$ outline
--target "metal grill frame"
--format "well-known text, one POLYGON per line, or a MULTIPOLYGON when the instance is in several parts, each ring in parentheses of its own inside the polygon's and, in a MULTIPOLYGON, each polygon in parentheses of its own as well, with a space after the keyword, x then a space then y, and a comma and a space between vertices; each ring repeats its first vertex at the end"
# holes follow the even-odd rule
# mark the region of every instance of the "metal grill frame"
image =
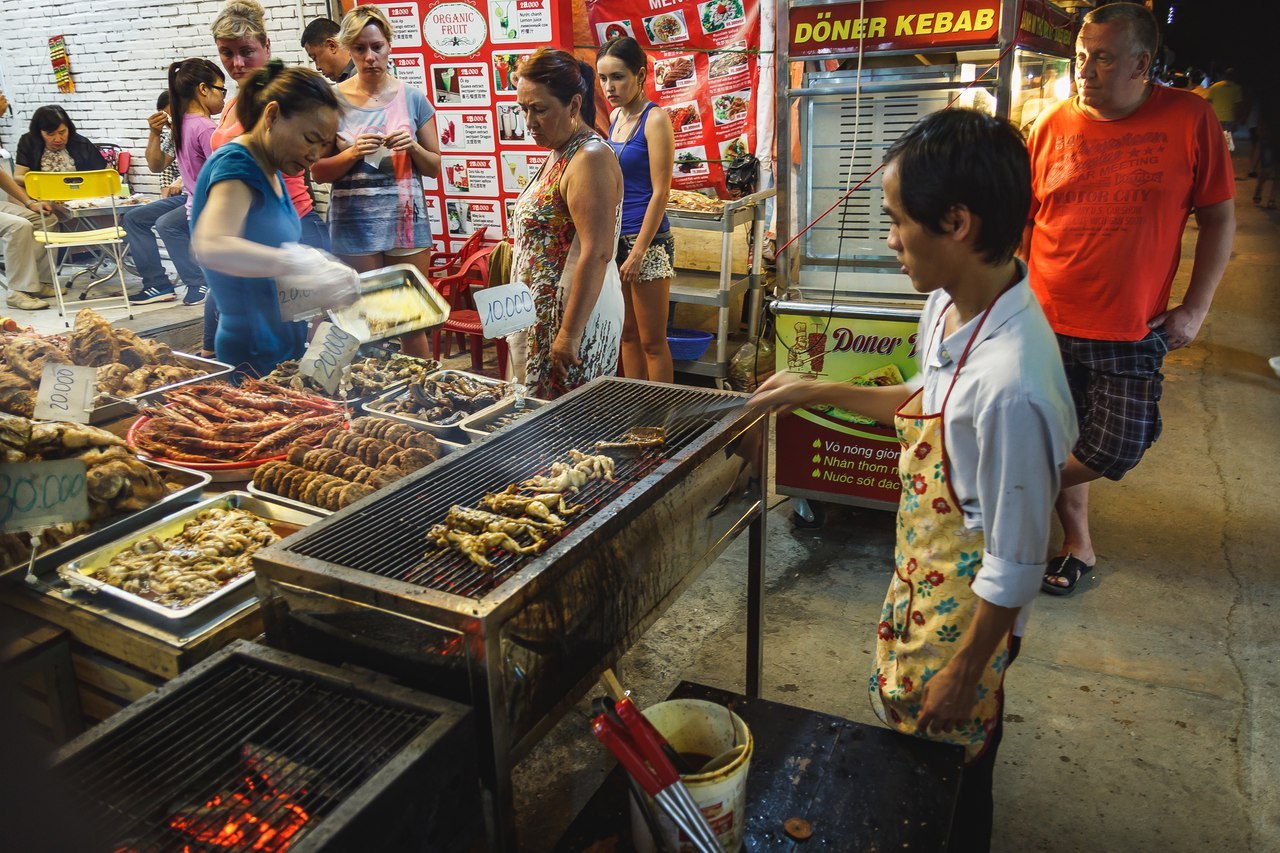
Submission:
MULTIPOLYGON (((288 848, 289 853, 304 853, 356 849, 382 835, 390 842, 424 841, 427 828, 412 815, 431 817, 432 797, 449 798, 441 828, 429 827, 433 837, 450 839, 451 849, 465 849, 471 833, 479 831, 479 787, 475 775, 473 712, 464 705, 405 688, 375 674, 347 672, 288 653, 240 639, 59 749, 51 758, 52 773, 71 771, 87 752, 103 748, 118 749, 130 739, 141 721, 169 703, 209 687, 205 682, 223 675, 229 666, 248 664, 344 697, 357 698, 390 710, 430 715, 432 719, 329 811, 309 822, 288 848)), ((147 812, 176 808, 171 791, 158 790, 147 812)), ((68 799, 89 810, 95 806, 78 802, 74 795, 68 799)), ((334 744, 341 743, 341 733, 334 735, 334 744)), ((102 839, 108 844, 122 839, 102 839)))
MULTIPOLYGON (((739 409, 711 423, 703 432, 479 600, 434 590, 301 555, 293 546, 349 519, 387 496, 380 492, 254 555, 258 587, 269 642, 288 644, 291 607, 351 608, 397 616, 427 632, 464 635, 471 695, 450 697, 473 703, 484 738, 481 757, 482 779, 492 797, 490 839, 493 849, 515 849, 511 772, 516 762, 568 711, 741 532, 749 530, 746 693, 758 696, 760 682, 765 520, 765 477, 760 476, 753 490, 743 491, 718 515, 703 514, 739 481, 741 460, 724 452, 731 443, 765 421, 765 413, 739 409), (524 654, 512 638, 531 603, 556 599, 559 589, 612 568, 642 563, 646 571, 619 579, 619 596, 639 588, 645 599, 626 615, 627 624, 590 648, 590 660, 584 660, 581 648, 560 649, 543 660, 544 671, 556 670, 555 686, 531 701, 534 711, 523 715, 512 708, 521 680, 507 670, 512 655, 524 654), (629 559, 631 553, 644 550, 645 560, 629 559)), ((743 394, 609 377, 598 379, 494 433, 490 439, 456 452, 388 488, 399 491, 423 480, 442 479, 495 441, 517 442, 521 435, 536 435, 540 421, 576 404, 601 383, 673 393, 693 391, 705 399, 746 398, 743 394)), ((761 441, 755 470, 768 471, 768 441, 761 441)))

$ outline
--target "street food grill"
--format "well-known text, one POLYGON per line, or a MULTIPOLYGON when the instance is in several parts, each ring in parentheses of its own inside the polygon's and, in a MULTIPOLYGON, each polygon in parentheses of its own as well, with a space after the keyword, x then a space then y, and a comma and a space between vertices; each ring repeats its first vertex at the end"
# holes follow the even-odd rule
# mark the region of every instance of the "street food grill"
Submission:
POLYGON ((345 671, 239 640, 64 747, 55 757, 54 774, 76 804, 74 816, 97 847, 117 853, 196 851, 317 853, 356 850, 429 850, 447 853, 469 849, 480 830, 471 712, 461 705, 398 687, 372 675, 345 671))
POLYGON ((683 190, 672 190, 669 195, 668 208, 691 211, 701 213, 719 213, 725 209, 725 201, 699 192, 683 190))
POLYGON ((291 445, 319 443, 329 430, 345 421, 341 405, 316 396, 247 378, 243 384, 211 383, 187 386, 164 394, 166 405, 145 408, 147 417, 139 420, 129 432, 129 440, 137 449, 154 457, 180 464, 189 463, 209 464, 262 461, 283 454, 291 445))
MULTIPOLYGON (((758 421, 760 415, 722 405, 746 399, 733 393, 603 377, 540 408, 485 441, 462 448, 355 505, 255 554, 256 579, 268 639, 272 644, 328 660, 365 666, 478 705, 491 724, 493 766, 484 771, 501 825, 510 818, 510 769, 541 735, 650 625, 688 582, 750 525, 753 543, 748 565, 753 578, 761 573, 764 499, 757 480, 745 488, 744 462, 725 449, 758 421), (478 531, 513 521, 517 548, 447 548, 427 540, 434 530, 478 531), (672 411, 701 412, 667 422, 664 443, 614 457, 593 452, 595 441, 618 442, 632 427, 663 424, 672 411)), ((749 648, 757 648, 758 620, 748 622, 749 648)))
MULTIPOLYGON (((386 352, 357 359, 350 365, 349 372, 344 372, 343 379, 351 384, 348 395, 353 398, 368 397, 381 393, 393 387, 424 378, 439 369, 439 363, 433 360, 425 360, 399 353, 386 352)), ((322 396, 329 396, 315 379, 299 373, 299 360, 289 360, 281 363, 264 378, 265 382, 276 384, 294 390, 322 396)))
POLYGON ((78 312, 73 330, 66 335, 43 336, 29 332, 4 335, 0 340, 0 411, 27 417, 33 416, 36 394, 46 363, 77 365, 97 368, 97 407, 107 406, 113 398, 137 396, 155 390, 217 373, 219 365, 181 353, 176 353, 165 344, 140 337, 129 329, 115 328, 90 308, 78 312))
POLYGON ((255 472, 253 482, 255 489, 331 511, 340 509, 435 461, 441 454, 441 446, 434 436, 404 424, 382 418, 360 417, 345 425, 332 427, 316 448, 300 445, 290 447, 285 460, 268 462, 255 472))

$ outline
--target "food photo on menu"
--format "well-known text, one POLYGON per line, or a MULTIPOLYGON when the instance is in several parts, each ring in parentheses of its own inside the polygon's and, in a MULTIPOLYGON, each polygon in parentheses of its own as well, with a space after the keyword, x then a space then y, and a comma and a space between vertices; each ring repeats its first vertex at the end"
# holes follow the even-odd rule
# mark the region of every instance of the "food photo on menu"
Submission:
POLYGON ((679 55, 654 61, 653 65, 654 69, 653 78, 657 89, 664 90, 695 85, 697 80, 693 55, 679 55))
POLYGON ((519 61, 529 52, 506 52, 500 53, 496 52, 491 55, 494 74, 494 89, 496 93, 514 93, 516 89, 515 71, 519 61))
POLYGON ((695 176, 704 176, 709 174, 706 150, 704 146, 695 146, 697 147, 682 148, 676 150, 674 159, 675 163, 673 174, 676 178, 695 176))
POLYGON ((746 17, 741 0, 710 0, 699 5, 698 8, 702 30, 706 34, 710 34, 742 24, 746 17))
POLYGON ((726 161, 732 161, 741 157, 749 156, 750 152, 745 136, 741 136, 722 144, 721 149, 722 159, 726 161))
POLYGON ((677 134, 690 131, 697 132, 702 130, 702 122, 697 103, 692 101, 663 107, 667 112, 670 118, 673 132, 677 134))
POLYGON ((708 76, 712 79, 720 79, 749 71, 749 58, 746 52, 746 42, 738 42, 710 54, 708 65, 708 76))
POLYGON ((596 24, 597 35, 601 44, 616 38, 627 36, 634 36, 634 28, 631 20, 625 19, 601 23, 596 24))
POLYGON ((715 124, 722 125, 746 119, 749 112, 749 105, 752 91, 748 88, 714 97, 712 102, 715 124))
POLYGON ((437 66, 432 68, 432 74, 436 96, 436 103, 455 104, 462 102, 457 69, 451 66, 437 66))
POLYGON ((470 235, 475 230, 470 220, 470 207, 467 202, 452 200, 446 200, 446 214, 448 225, 449 235, 464 236, 470 235))
POLYGON ((658 45, 682 42, 688 39, 689 33, 685 23, 683 10, 676 10, 643 19, 645 31, 651 43, 658 45))
POLYGON ((515 103, 499 103, 497 107, 499 130, 499 136, 502 141, 519 143, 528 141, 525 122, 523 115, 515 103))

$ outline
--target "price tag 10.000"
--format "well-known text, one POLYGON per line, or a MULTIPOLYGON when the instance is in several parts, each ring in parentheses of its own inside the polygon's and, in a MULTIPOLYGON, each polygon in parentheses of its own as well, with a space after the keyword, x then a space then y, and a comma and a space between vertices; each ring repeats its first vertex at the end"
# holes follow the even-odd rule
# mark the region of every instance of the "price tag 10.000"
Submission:
POLYGON ((0 465, 0 530, 7 532, 38 529, 56 524, 86 520, 89 516, 85 461, 78 459, 6 464, 0 465))
POLYGON ((37 394, 33 416, 39 420, 65 421, 83 424, 89 424, 92 403, 96 390, 96 368, 92 367, 50 363, 45 363, 37 394))
POLYGON ((474 291, 474 297, 480 318, 484 336, 489 339, 499 338, 532 326, 536 320, 536 314, 533 294, 527 285, 518 282, 474 291))
POLYGON ((312 340, 300 361, 299 373, 315 380, 330 394, 336 393, 343 371, 352 361, 360 345, 360 340, 328 321, 320 323, 312 340))
POLYGON ((280 278, 277 282, 277 293, 282 321, 306 320, 322 315, 331 305, 331 294, 322 289, 300 285, 296 279, 280 278))

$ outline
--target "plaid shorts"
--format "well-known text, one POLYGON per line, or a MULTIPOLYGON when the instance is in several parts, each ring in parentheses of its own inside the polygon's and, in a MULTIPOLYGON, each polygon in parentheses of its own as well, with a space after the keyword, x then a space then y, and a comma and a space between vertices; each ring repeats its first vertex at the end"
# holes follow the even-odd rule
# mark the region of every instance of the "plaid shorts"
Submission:
POLYGON ((1158 405, 1162 390, 1162 362, 1168 351, 1167 332, 1159 327, 1137 342, 1094 340, 1057 335, 1061 354, 1079 422, 1080 435, 1073 453, 1079 461, 1108 479, 1119 480, 1138 463, 1148 447, 1160 436, 1162 425, 1158 405))

